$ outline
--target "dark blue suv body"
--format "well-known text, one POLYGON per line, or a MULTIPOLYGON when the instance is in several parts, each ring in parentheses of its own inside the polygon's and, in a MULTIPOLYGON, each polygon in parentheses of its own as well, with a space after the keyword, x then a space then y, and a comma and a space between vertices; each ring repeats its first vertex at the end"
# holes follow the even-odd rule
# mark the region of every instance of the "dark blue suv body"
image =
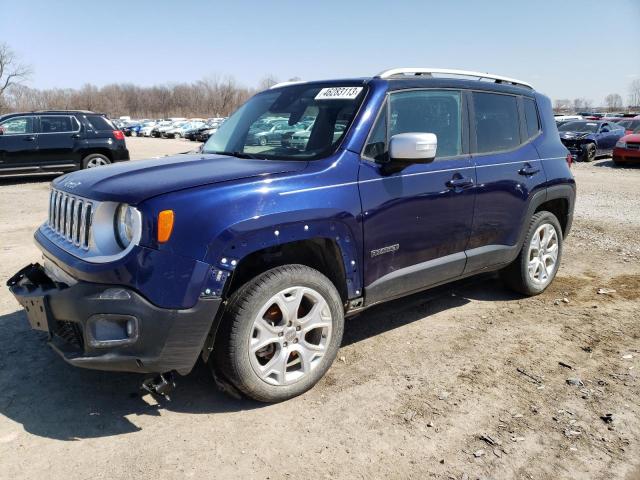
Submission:
POLYGON ((542 292, 552 280, 560 263, 562 241, 570 231, 576 186, 570 170, 571 157, 559 138, 549 99, 522 82, 489 75, 480 80, 436 77, 423 70, 386 72, 374 78, 286 84, 258 94, 236 112, 205 145, 201 153, 127 163, 69 174, 53 181, 48 219, 34 235, 44 255, 44 265, 31 264, 7 282, 34 327, 49 332, 51 345, 73 365, 99 369, 161 373, 175 370, 186 375, 201 354, 221 380, 254 398, 266 401, 285 400, 310 388, 331 365, 341 342, 344 317, 376 304, 481 272, 500 271, 507 285, 529 296, 542 292), (284 118, 302 131, 313 122, 306 146, 250 146, 248 131, 284 118))

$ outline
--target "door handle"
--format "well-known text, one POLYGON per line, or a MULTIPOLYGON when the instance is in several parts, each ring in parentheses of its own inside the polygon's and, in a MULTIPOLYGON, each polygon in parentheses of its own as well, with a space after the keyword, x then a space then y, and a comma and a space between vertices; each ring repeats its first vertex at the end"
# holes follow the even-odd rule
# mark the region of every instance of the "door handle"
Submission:
POLYGON ((35 136, 28 136, 23 139, 25 141, 35 141, 35 136))
POLYGON ((473 186, 474 182, 473 179, 461 177, 462 178, 453 178, 445 183, 446 186, 451 189, 462 189, 467 188, 473 186))
POLYGON ((540 169, 538 168, 532 167, 531 165, 527 165, 519 170, 518 173, 521 175, 529 176, 534 175, 540 171, 540 169))
POLYGON ((80 137, 82 136, 78 133, 74 134, 70 137, 76 139, 82 138, 80 137))

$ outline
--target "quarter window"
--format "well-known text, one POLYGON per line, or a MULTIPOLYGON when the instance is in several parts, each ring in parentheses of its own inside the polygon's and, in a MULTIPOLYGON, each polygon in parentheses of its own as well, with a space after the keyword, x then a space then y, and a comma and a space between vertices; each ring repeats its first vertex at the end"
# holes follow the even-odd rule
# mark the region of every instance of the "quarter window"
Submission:
POLYGON ((536 105, 534 100, 525 97, 523 100, 525 117, 527 129, 528 138, 532 138, 538 134, 540 129, 539 119, 537 113, 536 105))
POLYGON ((473 92, 473 96, 475 115, 474 121, 475 123, 478 153, 485 153, 511 149, 517 147, 520 143, 519 120, 516 96, 488 93, 473 92))
POLYGON ((386 159, 386 142, 387 124, 386 103, 382 108, 383 110, 379 116, 368 140, 363 153, 365 157, 373 159, 377 162, 384 162, 386 159))
POLYGON ((14 118, 11 118, 0 123, 0 129, 4 135, 12 135, 29 134, 34 133, 33 123, 33 117, 18 117, 14 118))
POLYGON ((390 96, 390 119, 389 123, 390 137, 396 134, 413 132, 426 133, 434 133, 437 137, 437 157, 445 157, 458 155, 462 154, 462 132, 461 95, 460 91, 438 90, 419 90, 395 93, 390 96))
POLYGON ((92 126, 94 130, 98 131, 105 130, 115 130, 115 128, 109 120, 103 116, 99 115, 87 115, 86 118, 92 126))
POLYGON ((71 132, 76 130, 77 128, 72 124, 71 117, 67 116, 41 116, 40 119, 40 129, 41 133, 56 133, 71 132))

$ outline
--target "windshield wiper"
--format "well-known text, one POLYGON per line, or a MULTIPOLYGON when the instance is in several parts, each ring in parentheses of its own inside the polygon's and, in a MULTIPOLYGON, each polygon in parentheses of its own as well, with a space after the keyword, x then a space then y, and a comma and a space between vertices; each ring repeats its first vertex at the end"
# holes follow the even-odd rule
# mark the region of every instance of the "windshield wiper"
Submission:
POLYGON ((212 152, 203 152, 205 153, 223 155, 232 156, 237 158, 248 159, 254 159, 259 158, 255 156, 244 152, 236 151, 230 152, 232 151, 214 151, 212 152))

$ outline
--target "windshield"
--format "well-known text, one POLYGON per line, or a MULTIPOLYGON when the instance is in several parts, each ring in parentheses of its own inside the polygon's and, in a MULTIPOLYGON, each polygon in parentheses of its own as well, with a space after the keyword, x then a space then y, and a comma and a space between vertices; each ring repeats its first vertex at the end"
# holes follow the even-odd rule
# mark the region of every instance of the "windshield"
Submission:
POLYGON ((568 122, 558 128, 559 131, 574 132, 586 132, 593 133, 597 132, 598 127, 598 123, 592 122, 568 122))
POLYGON ((223 153, 243 157, 271 159, 311 160, 331 155, 339 145, 364 98, 366 88, 356 83, 343 85, 299 84, 260 93, 253 97, 226 120, 204 145, 202 153, 223 153), (304 142, 291 143, 293 133, 307 130, 311 132, 304 142))

